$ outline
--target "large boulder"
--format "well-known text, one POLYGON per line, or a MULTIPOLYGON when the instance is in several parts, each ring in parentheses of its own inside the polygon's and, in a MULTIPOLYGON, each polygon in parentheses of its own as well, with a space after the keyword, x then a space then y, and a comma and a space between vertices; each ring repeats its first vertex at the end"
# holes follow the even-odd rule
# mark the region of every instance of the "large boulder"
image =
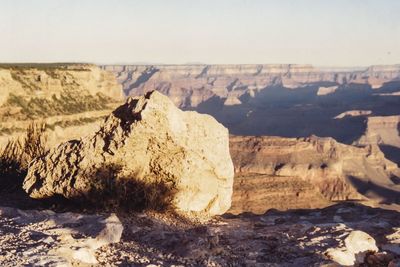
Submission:
POLYGON ((72 199, 83 199, 97 202, 101 199, 117 197, 139 203, 141 198, 154 203, 161 200, 160 196, 169 196, 172 204, 179 211, 209 215, 221 214, 230 208, 234 171, 229 151, 229 131, 211 116, 189 111, 184 112, 177 108, 166 96, 154 91, 141 97, 131 98, 106 118, 98 131, 79 140, 68 141, 51 150, 46 156, 36 159, 31 163, 23 185, 24 190, 33 198, 47 198, 57 195, 72 199))

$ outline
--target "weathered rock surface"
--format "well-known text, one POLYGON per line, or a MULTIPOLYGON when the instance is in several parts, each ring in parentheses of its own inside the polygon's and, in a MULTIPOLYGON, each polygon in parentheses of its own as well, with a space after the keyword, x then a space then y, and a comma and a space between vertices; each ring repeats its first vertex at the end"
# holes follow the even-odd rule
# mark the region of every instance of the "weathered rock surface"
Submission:
POLYGON ((379 252, 367 255, 364 266, 396 266, 400 259, 399 247, 400 241, 400 232, 399 227, 400 213, 351 203, 341 203, 327 208, 314 210, 270 211, 261 215, 248 214, 218 216, 209 222, 201 224, 186 221, 173 215, 146 212, 112 215, 90 215, 67 212, 57 213, 48 210, 40 211, 29 210, 23 211, 13 208, 0 208, 0 258, 1 266, 9 267, 20 266, 171 266, 292 266, 337 266, 327 252, 331 249, 341 249, 346 247, 346 241, 353 231, 361 231, 371 236, 376 242, 379 252))
POLYGON ((74 140, 64 143, 50 151, 45 157, 34 160, 30 166, 23 187, 32 198, 46 198, 56 195, 61 195, 67 198, 87 198, 97 202, 98 193, 102 195, 121 193, 131 186, 153 187, 157 185, 164 187, 173 195, 173 204, 179 211, 202 213, 209 215, 222 214, 230 207, 234 172, 229 150, 228 130, 208 115, 202 115, 195 112, 182 112, 165 96, 155 91, 141 97, 130 99, 107 117, 98 131, 79 140, 74 140))
POLYGON ((365 134, 358 140, 354 143, 361 145, 377 144, 388 145, 395 147, 400 148, 400 115, 395 116, 372 116, 367 118, 367 128, 365 134))
POLYGON ((230 149, 235 168, 236 177, 231 212, 236 213, 247 211, 262 213, 271 208, 285 209, 296 208, 311 208, 324 207, 333 201, 354 199, 362 200, 373 199, 384 202, 398 204, 398 197, 400 193, 400 188, 394 177, 400 177, 400 172, 396 164, 386 159, 377 146, 357 147, 341 144, 330 138, 319 138, 314 136, 306 138, 257 137, 247 136, 230 136, 230 149))
POLYGON ((363 146, 373 144, 378 144, 381 150, 384 152, 386 157, 396 163, 400 166, 400 115, 394 115, 392 116, 371 116, 366 119, 366 129, 364 133, 358 139, 353 142, 353 144, 363 146))
POLYGON ((83 64, 60 64, 6 65, 0 64, 0 89, 1 87, 0 100, 1 114, 5 119, 8 115, 15 119, 16 115, 34 118, 36 116, 62 115, 65 113, 73 114, 82 111, 94 110, 97 106, 91 106, 95 100, 100 102, 108 97, 112 100, 123 100, 123 94, 120 86, 111 73, 102 70, 95 65, 83 64), (83 103, 83 106, 76 107, 72 106, 68 107, 64 104, 77 105, 83 103), (85 107, 83 100, 87 102, 85 107), (73 108, 77 108, 74 113, 73 108))
POLYGON ((94 130, 94 125, 98 123, 117 106, 121 104, 124 99, 122 88, 111 73, 105 71, 94 65, 86 64, 16 64, 10 65, 0 64, 0 146, 4 145, 11 137, 17 137, 23 134, 33 119, 46 123, 50 137, 49 146, 74 138, 78 138, 82 132, 90 128, 94 130), (83 128, 77 131, 79 125, 83 128), (64 131, 66 136, 63 136, 64 131))
POLYGON ((351 266, 358 265, 364 263, 365 258, 368 252, 378 252, 379 250, 374 239, 368 234, 361 231, 358 230, 350 232, 344 241, 344 248, 333 248, 327 250, 327 256, 336 262, 344 266, 351 266))
POLYGON ((337 266, 337 263, 328 257, 326 251, 331 248, 340 248, 344 246, 346 240, 353 231, 362 231, 372 236, 375 241, 380 253, 387 253, 387 258, 377 264, 368 266, 387 266, 396 262, 400 256, 384 248, 393 245, 400 241, 399 237, 389 239, 396 231, 400 214, 397 212, 371 208, 350 203, 342 203, 324 209, 316 210, 294 210, 285 212, 271 211, 261 215, 245 214, 235 216, 227 215, 222 218, 218 218, 204 225, 189 225, 176 224, 158 217, 144 216, 136 216, 132 218, 120 218, 126 226, 121 242, 102 248, 98 250, 98 259, 103 265, 112 262, 118 262, 122 265, 141 265, 169 266, 173 265, 196 266, 295 266, 337 266))
POLYGON ((101 247, 120 242, 121 236, 124 228, 115 213, 108 216, 102 215, 87 215, 69 212, 65 213, 56 213, 50 210, 36 211, 38 210, 21 210, 9 207, 0 207, 0 266, 91 266, 98 263, 96 256, 96 250, 101 247))

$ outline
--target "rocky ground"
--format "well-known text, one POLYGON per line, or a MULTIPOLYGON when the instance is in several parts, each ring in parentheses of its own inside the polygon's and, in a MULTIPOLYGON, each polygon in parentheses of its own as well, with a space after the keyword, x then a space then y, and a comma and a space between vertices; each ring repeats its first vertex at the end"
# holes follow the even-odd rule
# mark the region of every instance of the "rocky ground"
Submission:
POLYGON ((357 203, 345 202, 322 209, 281 211, 271 210, 261 215, 243 213, 239 215, 225 214, 207 223, 195 222, 171 213, 113 211, 109 212, 84 209, 70 204, 54 204, 21 199, 17 202, 1 202, 13 207, 0 207, 0 260, 2 266, 195 266, 339 266, 337 262, 344 263, 349 260, 355 260, 351 247, 357 246, 363 248, 370 246, 380 251, 366 256, 362 254, 364 263, 359 266, 400 266, 400 212, 365 206, 357 203), (356 239, 350 242, 348 236, 352 232, 357 234, 356 239), (360 235, 358 231, 368 234, 374 239, 360 235), (33 208, 36 205, 36 210, 22 210, 17 208, 33 208))
POLYGON ((187 266, 318 266, 335 263, 327 255, 327 250, 331 248, 343 248, 346 237, 354 230, 360 230, 369 234, 374 238, 380 251, 388 254, 377 254, 375 258, 371 256, 365 266, 387 266, 390 262, 399 264, 400 242, 399 213, 380 209, 375 209, 352 203, 343 203, 319 210, 295 210, 287 212, 270 211, 262 215, 247 214, 235 215, 225 215, 203 225, 190 225, 186 224, 182 227, 182 221, 174 225, 175 220, 163 220, 159 218, 143 214, 139 216, 120 217, 125 227, 121 242, 100 248, 97 253, 99 262, 107 264, 111 260, 120 264, 137 266, 149 264, 160 266, 182 265, 187 266), (383 258, 379 264, 371 261, 383 258))

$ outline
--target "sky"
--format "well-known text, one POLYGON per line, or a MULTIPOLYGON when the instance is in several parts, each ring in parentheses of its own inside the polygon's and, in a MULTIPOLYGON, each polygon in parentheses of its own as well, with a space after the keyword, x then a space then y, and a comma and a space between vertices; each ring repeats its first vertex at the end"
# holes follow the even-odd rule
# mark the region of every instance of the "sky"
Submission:
POLYGON ((400 64, 400 0, 200 0, 61 0, 0 0, 0 62, 88 62, 102 64, 154 63, 171 64, 199 63, 214 64, 261 64, 274 63, 311 64, 319 66, 363 66, 377 64, 400 64))

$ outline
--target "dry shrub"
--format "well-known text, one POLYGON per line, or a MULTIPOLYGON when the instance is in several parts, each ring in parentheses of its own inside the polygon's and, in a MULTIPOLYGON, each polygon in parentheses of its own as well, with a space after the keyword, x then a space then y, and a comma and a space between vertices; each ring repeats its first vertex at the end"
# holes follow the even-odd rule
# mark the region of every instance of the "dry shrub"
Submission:
POLYGON ((45 123, 40 123, 32 122, 28 127, 25 134, 22 139, 10 140, 2 150, 0 150, 0 191, 13 191, 21 189, 23 180, 25 178, 29 164, 34 158, 42 156, 46 154, 48 150, 46 148, 45 123))
POLYGON ((48 149, 46 147, 47 137, 45 133, 46 127, 46 123, 31 123, 28 127, 21 146, 22 148, 22 164, 27 168, 29 164, 34 158, 43 156, 47 153, 48 149))
POLYGON ((97 200, 97 204, 112 208, 121 208, 127 210, 134 210, 138 211, 145 210, 150 210, 163 211, 171 207, 175 191, 173 184, 164 181, 155 177, 145 180, 137 179, 135 174, 127 175, 121 175, 122 166, 115 164, 110 164, 98 170, 91 175, 92 179, 91 191, 88 195, 89 199, 94 200, 102 199, 100 204, 97 200))
POLYGON ((116 190, 116 194, 118 197, 119 206, 124 208, 138 210, 142 210, 146 209, 150 210, 163 211, 171 207, 174 193, 174 189, 172 187, 161 181, 143 181, 136 179, 131 179, 124 178, 117 181, 116 190))

